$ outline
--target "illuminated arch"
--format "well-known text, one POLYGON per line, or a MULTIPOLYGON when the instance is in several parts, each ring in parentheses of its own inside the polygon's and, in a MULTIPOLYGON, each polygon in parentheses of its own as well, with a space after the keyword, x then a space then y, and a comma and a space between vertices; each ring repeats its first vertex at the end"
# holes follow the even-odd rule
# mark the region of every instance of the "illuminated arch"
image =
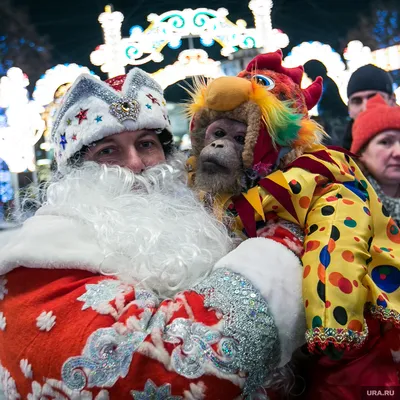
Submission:
POLYGON ((154 79, 156 79, 164 89, 169 86, 179 81, 195 76, 203 76, 207 78, 216 78, 224 75, 221 68, 221 63, 208 58, 208 54, 203 50, 192 49, 181 52, 178 59, 175 63, 157 71, 153 75, 154 79))
POLYGON ((345 103, 347 100, 346 91, 348 79, 350 75, 350 71, 346 70, 346 65, 339 54, 328 45, 315 41, 313 42, 304 42, 293 48, 289 54, 284 60, 283 65, 291 68, 303 65, 309 61, 316 60, 324 64, 327 70, 327 74, 336 84, 338 86, 340 95, 345 103))

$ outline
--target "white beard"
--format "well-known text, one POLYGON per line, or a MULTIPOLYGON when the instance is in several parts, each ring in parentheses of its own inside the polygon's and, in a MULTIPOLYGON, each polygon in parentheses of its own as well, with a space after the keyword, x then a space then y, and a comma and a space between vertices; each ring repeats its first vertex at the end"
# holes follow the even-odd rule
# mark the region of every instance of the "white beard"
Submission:
POLYGON ((119 261, 112 263, 113 267, 100 266, 101 272, 106 275, 114 275, 127 283, 139 283, 163 297, 169 297, 181 290, 189 288, 198 282, 210 272, 217 261, 232 249, 232 242, 224 226, 205 210, 192 191, 186 187, 186 176, 179 160, 154 167, 139 175, 121 167, 109 167, 92 163, 85 163, 81 168, 72 168, 63 178, 50 184, 47 189, 46 201, 37 214, 56 214, 79 220, 91 229, 96 240, 104 253, 104 258, 112 257, 119 261))

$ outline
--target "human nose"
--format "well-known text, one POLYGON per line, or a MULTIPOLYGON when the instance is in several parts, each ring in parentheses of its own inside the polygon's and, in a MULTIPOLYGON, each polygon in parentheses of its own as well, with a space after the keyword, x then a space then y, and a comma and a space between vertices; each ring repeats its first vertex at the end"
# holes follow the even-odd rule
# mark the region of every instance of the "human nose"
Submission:
POLYGON ((129 169, 133 172, 135 173, 139 173, 143 171, 146 167, 142 159, 135 148, 133 147, 129 147, 131 148, 126 149, 122 162, 122 166, 129 169))
POLYGON ((360 106, 360 112, 364 112, 367 108, 367 101, 369 100, 368 98, 364 98, 362 101, 361 105, 360 106))
POLYGON ((392 156, 396 158, 400 158, 400 141, 397 141, 394 145, 392 151, 392 156))

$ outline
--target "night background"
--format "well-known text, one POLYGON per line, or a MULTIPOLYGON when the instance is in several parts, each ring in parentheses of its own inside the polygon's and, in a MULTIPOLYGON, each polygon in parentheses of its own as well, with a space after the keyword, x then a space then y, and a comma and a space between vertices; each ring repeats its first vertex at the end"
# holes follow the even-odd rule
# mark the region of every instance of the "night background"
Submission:
MULTIPOLYGON (((34 47, 28 48, 26 57, 20 56, 14 63, 10 53, 2 55, 3 72, 13 65, 22 68, 28 75, 32 85, 48 67, 61 63, 75 63, 88 67, 103 78, 105 78, 98 67, 91 65, 89 55, 98 45, 103 43, 102 31, 97 18, 108 3, 104 0, 72 0, 65 2, 50 0, 0 0, 2 19, 8 21, 1 26, 7 30, 11 30, 8 40, 13 34, 20 39, 34 43, 34 47)), ((341 55, 349 40, 358 39, 373 50, 395 44, 400 42, 398 15, 400 8, 400 2, 393 1, 345 0, 275 0, 272 12, 272 26, 282 30, 289 36, 290 44, 283 50, 285 56, 294 46, 306 41, 319 41, 330 45, 341 55)), ((229 19, 234 22, 239 19, 244 19, 249 27, 253 27, 253 18, 247 1, 219 0, 215 1, 207 0, 175 1, 171 0, 135 1, 114 0, 112 4, 115 10, 125 14, 122 29, 123 38, 129 36, 129 30, 133 25, 148 26, 147 15, 151 13, 160 14, 168 10, 203 7, 216 9, 223 7, 229 10, 229 19)), ((187 45, 187 39, 179 50, 173 50, 167 47, 163 51, 164 61, 160 63, 151 62, 141 66, 146 71, 153 72, 175 61, 179 51, 184 50, 187 45)), ((310 62, 305 71, 310 75, 324 74, 324 67, 318 62, 310 62)), ((336 109, 336 113, 343 114, 346 110, 343 103, 333 100, 323 108, 336 109)), ((212 59, 224 59, 220 54, 220 46, 216 44, 206 49, 212 59)), ((169 89, 167 95, 177 101, 183 92, 169 89)), ((6 43, 2 42, 3 50, 6 43)))

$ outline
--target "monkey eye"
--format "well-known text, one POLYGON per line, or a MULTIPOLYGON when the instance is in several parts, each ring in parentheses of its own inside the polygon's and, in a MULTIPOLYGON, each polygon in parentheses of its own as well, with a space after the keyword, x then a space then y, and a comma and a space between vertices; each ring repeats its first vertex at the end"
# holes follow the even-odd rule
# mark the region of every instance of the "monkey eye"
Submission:
POLYGON ((255 75, 253 79, 255 79, 257 83, 264 86, 269 90, 273 89, 275 85, 275 82, 270 78, 263 75, 255 75))
POLYGON ((243 136, 235 136, 234 138, 236 142, 242 145, 246 144, 245 143, 245 137, 243 136))
POLYGON ((214 132, 214 136, 218 138, 221 138, 225 136, 225 132, 223 130, 219 129, 214 132))

